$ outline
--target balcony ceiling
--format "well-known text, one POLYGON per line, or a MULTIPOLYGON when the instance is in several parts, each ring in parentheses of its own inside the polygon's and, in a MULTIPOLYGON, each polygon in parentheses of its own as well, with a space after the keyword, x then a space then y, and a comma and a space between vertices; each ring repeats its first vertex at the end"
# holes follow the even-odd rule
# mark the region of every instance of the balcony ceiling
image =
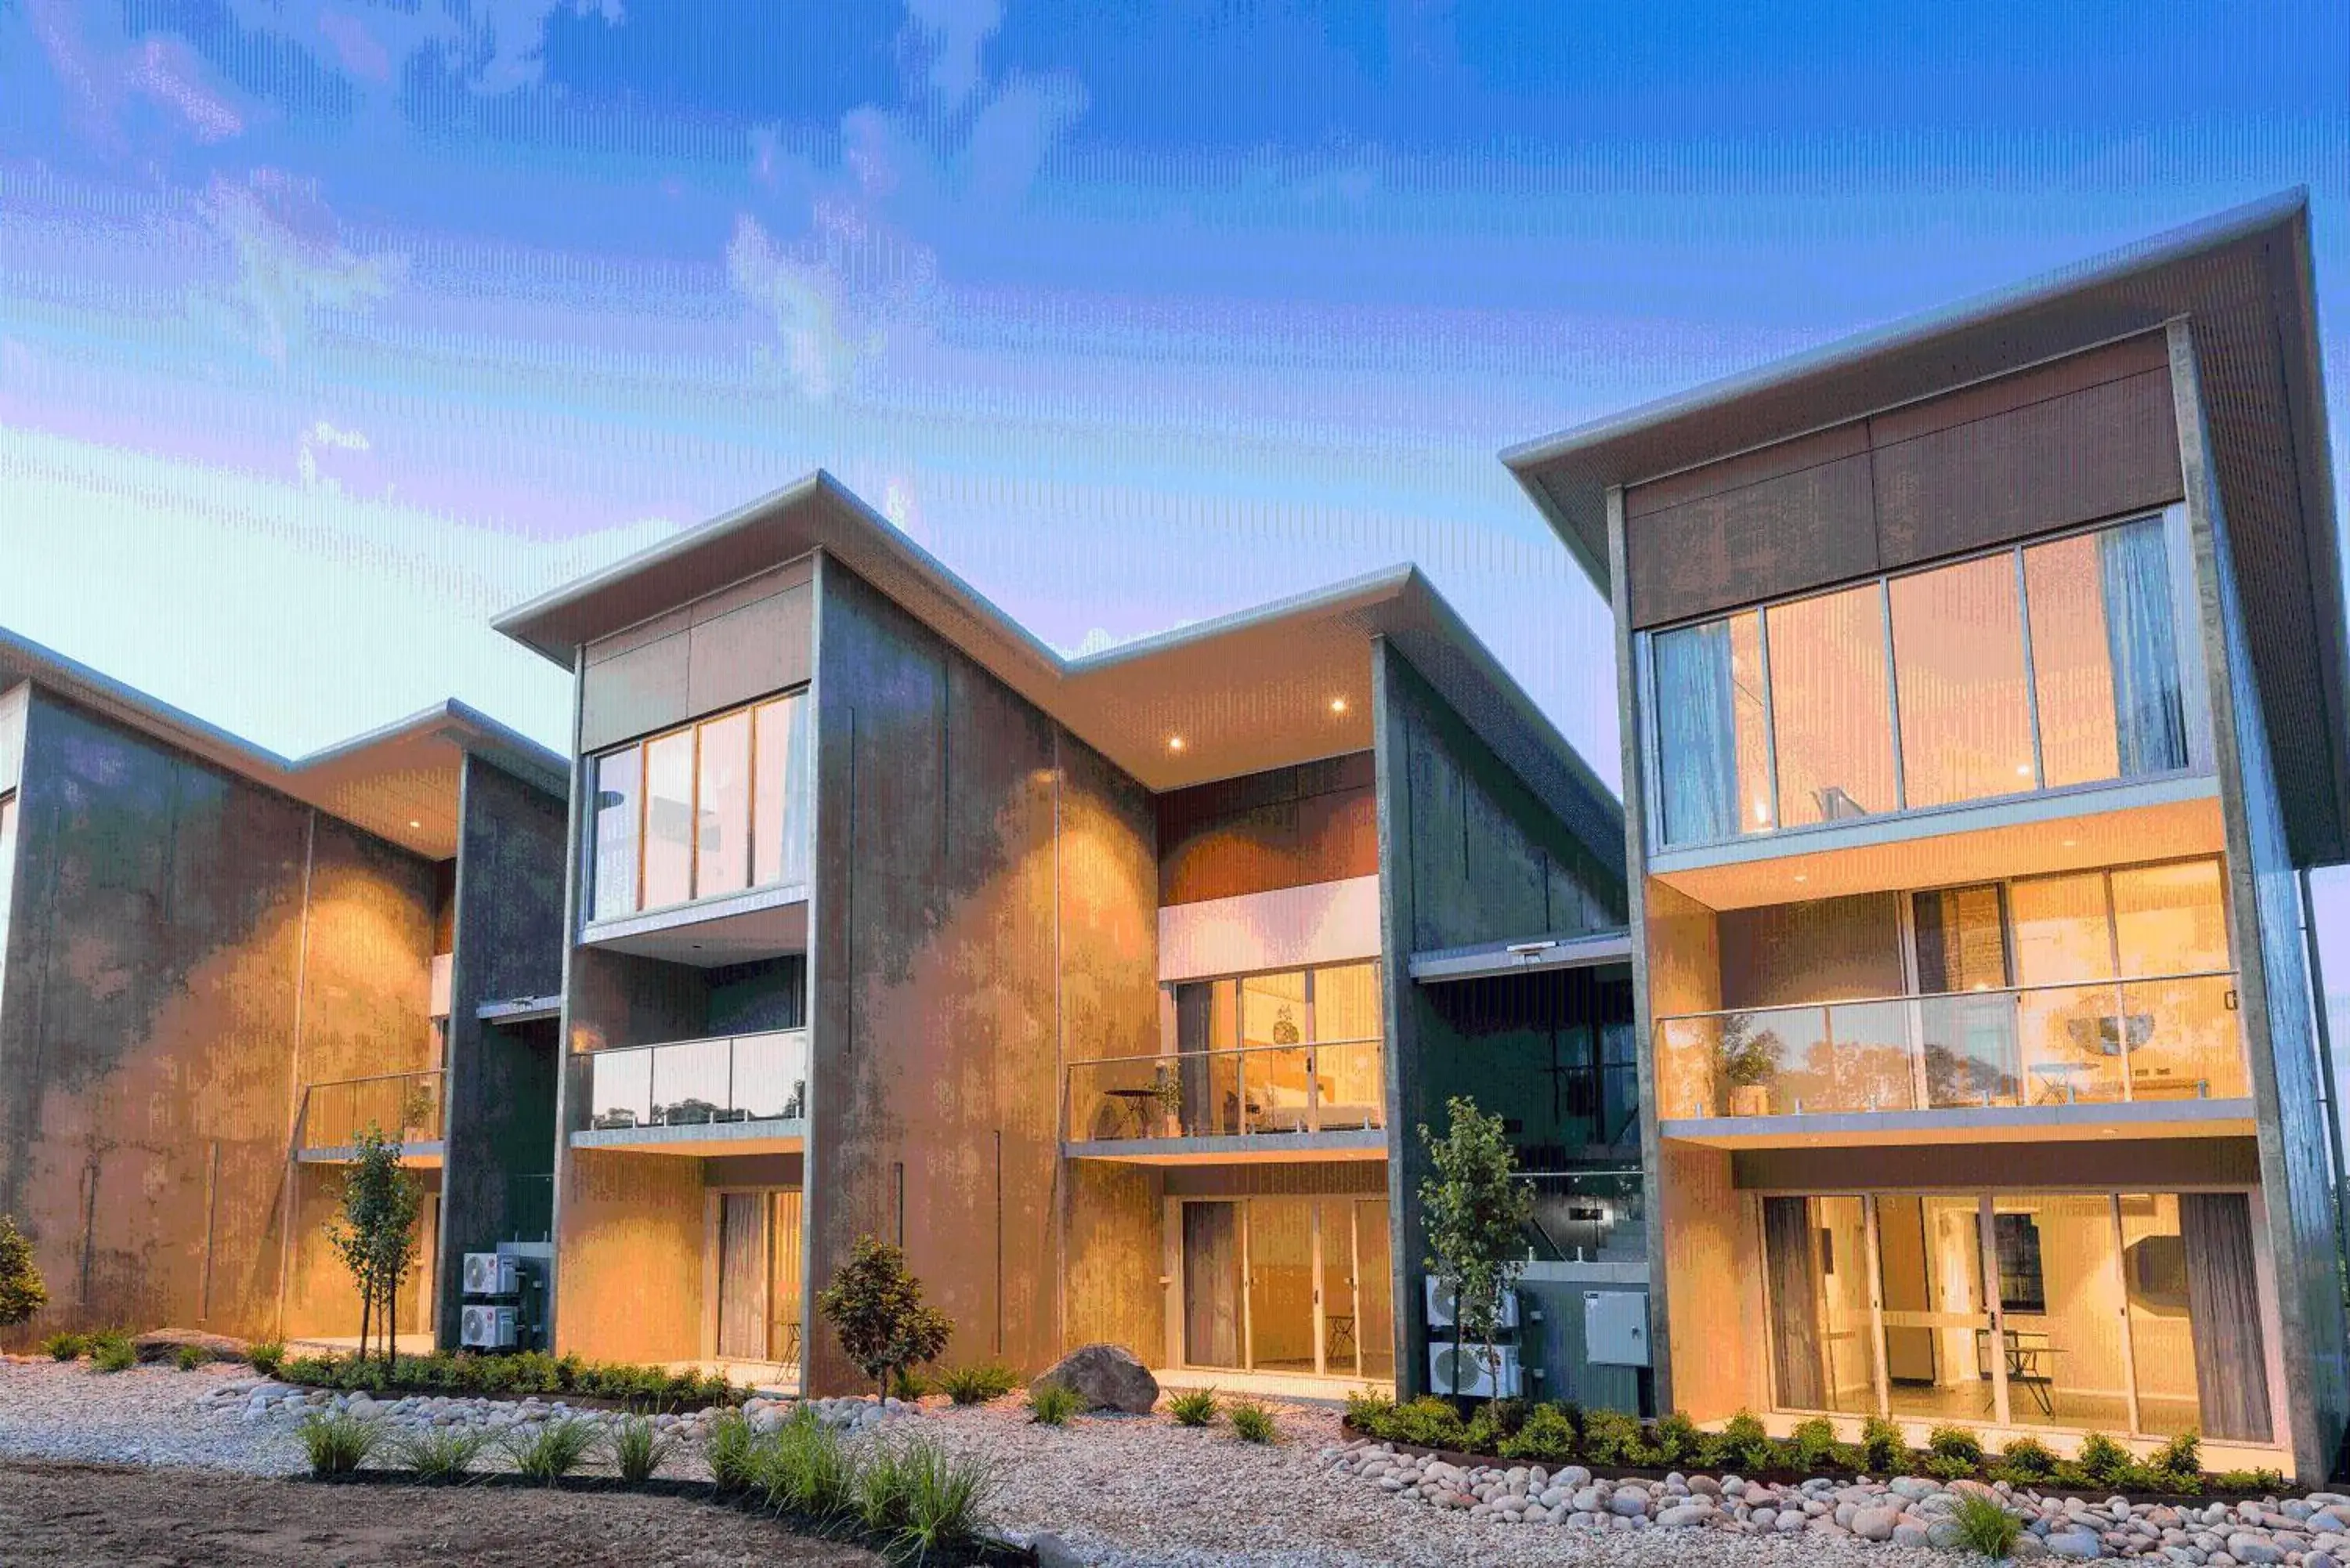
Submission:
POLYGON ((1606 500, 1609 489, 1648 482, 2188 318, 2195 344, 2220 504, 2227 524, 2292 852, 2297 864, 2330 864, 2350 857, 2350 749, 2341 566, 2317 342, 2307 195, 2296 189, 1998 294, 1901 322, 1503 452, 1502 456, 1603 593, 1610 591, 1606 500))

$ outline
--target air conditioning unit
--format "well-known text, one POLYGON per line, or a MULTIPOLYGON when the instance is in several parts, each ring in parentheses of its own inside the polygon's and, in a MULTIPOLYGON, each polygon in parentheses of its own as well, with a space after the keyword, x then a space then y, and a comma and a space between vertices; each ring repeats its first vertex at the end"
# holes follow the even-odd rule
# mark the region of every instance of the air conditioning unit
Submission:
POLYGON ((463 1255, 462 1274, 463 1294, 470 1296, 506 1296, 517 1294, 520 1289, 516 1262, 514 1258, 494 1252, 468 1252, 463 1255))
POLYGON ((1522 1379, 1517 1346, 1496 1345, 1492 1352, 1495 1361, 1489 1362, 1483 1345, 1440 1344, 1430 1345, 1430 1392, 1440 1396, 1492 1398, 1520 1397, 1522 1379), (1495 1387, 1494 1370, 1498 1365, 1500 1388, 1495 1387))
POLYGON ((517 1345, 517 1312, 513 1306, 470 1303, 462 1308, 460 1340, 462 1347, 480 1349, 512 1349, 517 1345))
MULTIPOLYGON (((1435 1276, 1423 1276, 1428 1324, 1430 1329, 1452 1329, 1455 1325, 1454 1301, 1451 1293, 1442 1289, 1435 1276)), ((1498 1326, 1503 1331, 1513 1330, 1519 1326, 1519 1308, 1516 1292, 1512 1291, 1504 1293, 1498 1326)))

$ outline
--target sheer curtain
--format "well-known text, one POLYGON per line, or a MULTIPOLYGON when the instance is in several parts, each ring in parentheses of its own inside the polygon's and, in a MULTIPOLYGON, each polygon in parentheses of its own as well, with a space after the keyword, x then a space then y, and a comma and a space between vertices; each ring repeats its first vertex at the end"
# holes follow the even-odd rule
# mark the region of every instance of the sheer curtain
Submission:
POLYGON ((2212 1438, 2264 1441, 2272 1438, 2271 1410, 2248 1199, 2242 1193, 2183 1193, 2178 1199, 2199 1409, 2205 1435, 2212 1438))
POLYGON ((2172 618, 2169 579, 2162 524, 2151 519, 2106 531, 2098 536, 2098 559, 2105 605, 2107 649, 2114 694, 2119 772, 2124 777, 2185 767, 2187 761, 2186 728, 2172 618))
POLYGON ((1830 1408, 1820 1333, 1820 1283, 1812 1241, 1809 1201, 1801 1197, 1767 1197, 1762 1203, 1766 1264, 1771 1300, 1774 1392, 1779 1408, 1804 1410, 1830 1408))
POLYGON ((1731 836, 1738 828, 1735 718, 1730 623, 1724 619, 1659 635, 1654 640, 1661 805, 1664 836, 1669 845, 1702 842, 1731 836))

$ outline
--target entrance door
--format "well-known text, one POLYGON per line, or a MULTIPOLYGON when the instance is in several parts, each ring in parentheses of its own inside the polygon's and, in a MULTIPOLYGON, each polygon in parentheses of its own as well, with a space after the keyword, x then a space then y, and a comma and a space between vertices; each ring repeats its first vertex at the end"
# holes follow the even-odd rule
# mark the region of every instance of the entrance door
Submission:
POLYGON ((1245 1366, 1242 1327, 1243 1244, 1240 1203, 1232 1201, 1187 1201, 1180 1206, 1182 1234, 1183 1362, 1190 1366, 1241 1369, 1245 1366))
POLYGON ((796 1189, 781 1189, 770 1195, 774 1210, 771 1224, 770 1345, 767 1358, 783 1365, 797 1365, 801 1353, 802 1235, 801 1225, 803 1193, 796 1189))
POLYGON ((1999 1353, 1997 1298, 1987 1289, 1984 1264, 1989 1210, 1981 1199, 1883 1194, 1875 1199, 1888 1408, 1894 1417, 1967 1423, 2006 1424, 2006 1362, 1999 1353))
POLYGON ((1351 1367, 1335 1361, 1329 1370, 1372 1378, 1391 1378, 1394 1374, 1392 1284, 1387 1199, 1356 1199, 1351 1206, 1354 1222, 1354 1338, 1359 1355, 1351 1367))
POLYGON ((1305 1199, 1251 1199, 1248 1204, 1248 1321, 1252 1366, 1254 1370, 1312 1374, 1319 1370, 1317 1309, 1319 1303, 1315 1258, 1314 1205, 1305 1199))
POLYGON ((767 1360, 770 1290, 769 1194, 762 1192, 728 1192, 721 1195, 719 1251, 717 1354, 723 1359, 757 1361, 767 1360))

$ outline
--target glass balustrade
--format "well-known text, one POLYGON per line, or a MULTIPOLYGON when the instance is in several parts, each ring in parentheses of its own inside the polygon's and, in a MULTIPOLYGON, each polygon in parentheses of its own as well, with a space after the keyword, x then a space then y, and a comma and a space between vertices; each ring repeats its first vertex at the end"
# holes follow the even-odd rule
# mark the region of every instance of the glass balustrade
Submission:
POLYGON ((2233 971, 2220 971, 1688 1014, 1659 1019, 1655 1034, 1660 1113, 1667 1119, 2238 1097, 2248 1094, 2233 971))
POLYGON ((804 1030, 700 1039, 582 1054, 573 1058, 575 1103, 584 1106, 587 1128, 597 1131, 803 1118, 806 1113, 809 1041, 804 1030))
POLYGON ((1533 1212, 1525 1229, 1529 1259, 1544 1262, 1643 1262, 1647 1257, 1645 1189, 1642 1173, 1636 1169, 1519 1173, 1518 1177, 1534 1193, 1533 1212))
POLYGON ((1068 1069, 1067 1136, 1074 1142, 1299 1134, 1373 1129, 1385 1126, 1382 1041, 1371 1039, 1116 1058, 1072 1064, 1068 1069))
POLYGON ((361 1131, 372 1127, 406 1144, 434 1142, 442 1137, 442 1075, 437 1070, 314 1083, 306 1086, 300 1118, 299 1147, 304 1150, 338 1150, 353 1147, 361 1131))

